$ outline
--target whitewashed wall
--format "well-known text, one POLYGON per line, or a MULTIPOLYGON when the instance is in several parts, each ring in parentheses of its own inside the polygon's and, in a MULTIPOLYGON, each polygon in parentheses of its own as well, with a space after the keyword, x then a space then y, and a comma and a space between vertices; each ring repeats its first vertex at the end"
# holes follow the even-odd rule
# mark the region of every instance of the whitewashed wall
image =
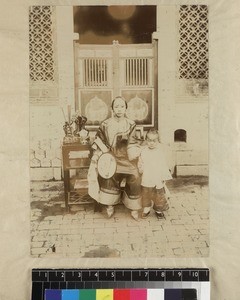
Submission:
POLYGON ((159 104, 158 108, 159 120, 159 128, 161 140, 168 148, 168 153, 171 169, 175 166, 177 175, 208 175, 208 101, 207 97, 195 96, 191 98, 187 93, 185 94, 179 89, 178 68, 177 60, 178 56, 178 6, 158 6, 157 32, 153 37, 158 40, 158 96, 159 104), (187 139, 186 143, 180 142, 174 142, 174 132, 178 129, 184 129, 187 133, 187 139))
POLYGON ((56 6, 53 12, 53 32, 56 67, 57 79, 56 77, 57 95, 53 96, 50 92, 44 94, 40 91, 44 88, 49 91, 47 84, 43 82, 30 84, 30 89, 34 86, 35 94, 30 95, 30 156, 31 180, 52 180, 50 179, 60 180, 62 176, 61 145, 64 134, 63 127, 66 118, 68 120, 68 106, 73 114, 74 108, 74 69, 73 40, 74 36, 73 31, 73 10, 72 6, 56 6))
MULTIPOLYGON (((179 88, 179 81, 177 76, 178 44, 178 6, 168 6, 159 5, 157 9, 157 30, 152 37, 158 41, 158 126, 162 143, 166 145, 170 168, 176 171, 176 175, 208 175, 208 99, 200 96, 190 97, 179 88), (187 133, 187 143, 174 142, 174 132, 178 129, 184 129, 187 133)), ((62 179, 61 164, 61 144, 64 134, 63 130, 64 116, 68 119, 68 107, 74 114, 74 62, 73 41, 74 37, 73 28, 73 8, 69 6, 57 6, 54 12, 55 24, 54 39, 55 43, 57 79, 57 91, 45 85, 46 92, 43 94, 44 85, 30 84, 30 98, 30 156, 31 180, 49 180, 54 179, 58 180, 62 179)))

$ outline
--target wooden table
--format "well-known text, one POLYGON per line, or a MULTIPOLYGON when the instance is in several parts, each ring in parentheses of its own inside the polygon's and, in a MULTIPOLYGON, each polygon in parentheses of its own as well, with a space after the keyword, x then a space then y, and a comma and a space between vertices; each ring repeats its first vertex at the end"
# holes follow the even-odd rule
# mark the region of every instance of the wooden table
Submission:
POLYGON ((92 153, 91 144, 84 145, 77 143, 70 144, 63 144, 62 147, 63 172, 64 176, 64 182, 65 204, 67 212, 72 204, 84 204, 93 203, 93 199, 88 195, 88 188, 87 175, 88 169, 90 165, 92 153))

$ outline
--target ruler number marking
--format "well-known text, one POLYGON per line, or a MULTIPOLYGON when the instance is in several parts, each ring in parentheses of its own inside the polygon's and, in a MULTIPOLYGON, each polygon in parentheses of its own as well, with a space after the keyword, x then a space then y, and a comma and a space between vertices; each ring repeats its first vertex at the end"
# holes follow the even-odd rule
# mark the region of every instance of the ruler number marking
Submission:
POLYGON ((194 277, 198 277, 198 272, 192 272, 192 276, 194 277))

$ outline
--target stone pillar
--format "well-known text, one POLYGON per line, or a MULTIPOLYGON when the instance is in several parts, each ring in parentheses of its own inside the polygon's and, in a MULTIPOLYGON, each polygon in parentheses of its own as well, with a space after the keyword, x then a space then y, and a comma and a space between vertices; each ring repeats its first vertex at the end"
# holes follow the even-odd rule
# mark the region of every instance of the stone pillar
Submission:
POLYGON ((66 118, 68 118, 69 108, 71 111, 71 115, 74 113, 75 109, 74 72, 74 49, 73 45, 74 39, 73 16, 73 6, 56 6, 56 22, 57 56, 57 61, 59 78, 59 105, 63 108, 66 118))
POLYGON ((175 98, 175 88, 176 66, 176 55, 177 51, 176 46, 176 5, 157 5, 157 32, 153 34, 153 38, 158 40, 158 130, 159 128, 161 142, 167 147, 167 151, 170 167, 172 168, 174 164, 174 155, 172 154, 173 134, 173 125, 175 98))

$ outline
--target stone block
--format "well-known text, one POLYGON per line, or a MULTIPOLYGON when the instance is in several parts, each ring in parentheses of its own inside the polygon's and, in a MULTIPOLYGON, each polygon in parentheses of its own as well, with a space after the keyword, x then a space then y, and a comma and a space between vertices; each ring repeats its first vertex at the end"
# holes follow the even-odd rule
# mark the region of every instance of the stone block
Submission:
POLYGON ((61 180, 62 178, 62 169, 60 168, 53 168, 53 178, 56 180, 61 180))
POLYGON ((176 151, 176 164, 179 165, 195 165, 204 164, 204 165, 208 163, 208 152, 206 151, 202 151, 190 150, 186 151, 182 150, 184 151, 176 151))
POLYGON ((30 166, 33 167, 40 167, 41 165, 41 164, 40 160, 34 157, 34 158, 30 160, 30 166))
POLYGON ((40 248, 33 248, 31 249, 31 253, 34 257, 36 255, 45 254, 47 251, 47 249, 42 247, 40 248))
POLYGON ((61 159, 57 158, 54 158, 54 160, 53 158, 51 162, 53 167, 61 167, 62 166, 62 162, 61 159))
POLYGON ((177 176, 194 176, 192 175, 199 176, 208 176, 208 165, 186 165, 182 166, 178 165, 180 166, 176 166, 176 172, 177 176))
POLYGON ((53 173, 53 168, 30 168, 30 176, 31 180, 35 181, 46 180, 52 180, 54 176, 53 173))
POLYGON ((41 159, 41 167, 51 167, 51 162, 48 158, 44 157, 45 158, 41 159))

